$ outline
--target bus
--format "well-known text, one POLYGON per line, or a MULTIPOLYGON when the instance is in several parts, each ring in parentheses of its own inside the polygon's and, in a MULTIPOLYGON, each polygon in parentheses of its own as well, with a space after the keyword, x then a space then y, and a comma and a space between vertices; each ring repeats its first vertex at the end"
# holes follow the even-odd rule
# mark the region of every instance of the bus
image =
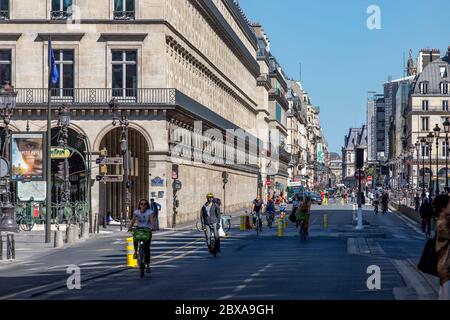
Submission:
POLYGON ((291 181, 288 182, 287 190, 288 202, 291 203, 292 203, 294 195, 298 193, 301 193, 305 191, 305 189, 303 185, 302 187, 302 182, 298 181, 297 182, 291 181))

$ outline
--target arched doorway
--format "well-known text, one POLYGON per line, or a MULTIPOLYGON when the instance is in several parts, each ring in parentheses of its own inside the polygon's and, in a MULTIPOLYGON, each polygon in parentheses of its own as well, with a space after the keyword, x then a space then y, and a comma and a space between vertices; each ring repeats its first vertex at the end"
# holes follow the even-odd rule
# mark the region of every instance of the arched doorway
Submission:
MULTIPOLYGON (((68 138, 67 145, 71 151, 72 156, 68 159, 69 167, 69 178, 71 186, 70 195, 70 202, 85 202, 89 203, 89 184, 88 165, 86 155, 87 145, 87 138, 83 135, 71 128, 68 128, 68 138)), ((57 159, 52 159, 52 202, 59 202, 60 198, 60 192, 63 181, 57 177, 58 165, 65 160, 57 159)), ((51 129, 51 143, 52 147, 58 147, 61 135, 61 127, 55 127, 51 129)))
MULTIPOLYGON (((130 175, 131 185, 130 189, 131 195, 131 211, 132 213, 140 199, 148 199, 149 195, 149 160, 148 156, 149 146, 143 134, 132 128, 128 129, 130 157, 130 175)), ((119 220, 124 209, 125 189, 125 182, 114 183, 108 182, 106 183, 100 182, 99 195, 100 200, 99 205, 100 212, 110 213, 113 218, 119 220)), ((108 157, 122 157, 120 143, 122 136, 122 128, 118 127, 111 130, 102 138, 100 145, 100 150, 106 148, 108 157)), ((124 175, 123 166, 111 166, 108 166, 108 175, 124 175)))

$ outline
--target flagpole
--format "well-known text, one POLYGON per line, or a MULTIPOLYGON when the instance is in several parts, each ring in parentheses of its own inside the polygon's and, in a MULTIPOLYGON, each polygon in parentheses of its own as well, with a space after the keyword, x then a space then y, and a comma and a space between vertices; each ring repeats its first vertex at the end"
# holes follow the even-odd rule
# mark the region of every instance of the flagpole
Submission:
POLYGON ((47 131, 46 146, 47 153, 46 176, 46 218, 45 239, 45 243, 51 243, 51 216, 52 212, 51 207, 51 157, 50 153, 51 149, 51 77, 52 67, 51 58, 52 60, 51 51, 51 37, 49 34, 48 39, 48 93, 47 97, 48 101, 47 112, 47 131))

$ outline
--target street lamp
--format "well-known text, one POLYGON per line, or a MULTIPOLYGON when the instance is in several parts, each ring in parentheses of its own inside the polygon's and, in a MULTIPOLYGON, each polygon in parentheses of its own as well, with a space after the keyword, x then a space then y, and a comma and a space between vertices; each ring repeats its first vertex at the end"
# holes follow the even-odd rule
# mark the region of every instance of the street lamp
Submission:
POLYGON ((434 136, 432 132, 430 132, 427 136, 426 138, 428 147, 429 149, 429 162, 430 176, 429 187, 430 197, 433 193, 433 189, 432 176, 433 176, 432 171, 432 153, 434 138, 434 136))
POLYGON ((422 161, 423 159, 422 168, 422 202, 425 197, 425 151, 427 147, 427 141, 425 137, 422 137, 420 141, 421 146, 422 150, 422 161))
POLYGON ((445 148, 446 168, 446 193, 450 192, 449 191, 449 187, 448 170, 448 161, 449 143, 450 123, 449 118, 446 118, 445 122, 443 123, 445 135, 445 148))
POLYGON ((10 136, 9 129, 10 121, 16 106, 16 101, 17 93, 12 90, 7 90, 0 92, 0 115, 5 125, 5 132, 6 132, 2 155, 7 159, 6 163, 8 163, 8 172, 5 177, 4 182, 6 186, 4 196, 1 207, 2 211, 2 215, 0 221, 0 231, 14 232, 18 232, 19 228, 16 222, 15 215, 15 207, 11 204, 11 200, 9 168, 10 164, 9 159, 10 158, 9 151, 10 136))
POLYGON ((419 181, 420 163, 420 151, 421 143, 418 141, 416 141, 415 146, 414 144, 417 155, 417 176, 416 184, 415 186, 417 192, 419 188, 419 181))
POLYGON ((125 200, 124 202, 125 208, 121 216, 120 230, 122 230, 123 213, 126 213, 125 220, 125 226, 127 225, 131 203, 131 191, 130 193, 131 184, 129 176, 130 169, 129 162, 129 154, 128 131, 129 121, 126 115, 119 117, 121 113, 120 106, 116 98, 112 98, 109 104, 110 110, 113 115, 112 125, 116 126, 118 121, 122 129, 122 134, 120 144, 121 151, 123 156, 125 183, 125 192, 124 196, 125 200))
MULTIPOLYGON (((70 111, 67 105, 62 105, 59 109, 59 124, 61 133, 59 142, 58 140, 59 145, 65 149, 67 148, 68 140, 68 127, 70 123, 71 118, 70 117, 70 111)), ((66 203, 70 202, 70 188, 69 169, 68 158, 64 158, 63 175, 63 186, 61 190, 61 197, 62 203, 66 203)))
POLYGON ((440 191, 439 180, 439 140, 441 129, 437 123, 435 127, 433 130, 435 132, 436 142, 436 174, 437 182, 436 191, 436 195, 439 195, 440 191))

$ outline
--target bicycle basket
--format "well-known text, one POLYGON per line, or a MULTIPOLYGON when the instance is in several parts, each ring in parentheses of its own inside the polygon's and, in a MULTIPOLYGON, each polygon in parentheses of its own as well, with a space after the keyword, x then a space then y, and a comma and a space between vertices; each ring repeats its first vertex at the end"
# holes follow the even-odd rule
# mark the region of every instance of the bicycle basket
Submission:
POLYGON ((139 241, 146 241, 150 238, 151 232, 149 229, 137 229, 133 231, 133 236, 134 240, 139 241))

